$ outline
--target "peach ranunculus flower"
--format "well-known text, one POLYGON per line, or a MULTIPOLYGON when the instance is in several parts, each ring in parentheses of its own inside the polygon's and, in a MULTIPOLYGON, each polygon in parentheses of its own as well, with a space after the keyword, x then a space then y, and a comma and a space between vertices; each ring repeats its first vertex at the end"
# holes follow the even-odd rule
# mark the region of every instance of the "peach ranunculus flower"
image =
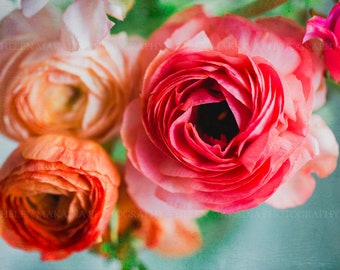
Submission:
MULTIPOLYGON (((141 46, 138 38, 127 37, 125 33, 106 36, 94 50, 89 44, 99 42, 98 38, 93 41, 89 32, 97 29, 80 29, 76 38, 64 29, 60 29, 61 21, 61 15, 59 11, 47 6, 35 15, 29 18, 22 15, 21 11, 16 10, 4 19, 0 25, 0 60, 2 67, 0 74, 0 129, 6 136, 19 141, 28 137, 50 133, 69 133, 79 137, 93 139, 100 142, 107 140, 119 132, 123 112, 130 99, 135 95, 131 80, 134 76, 134 61, 141 46)), ((76 7, 70 6, 72 13, 66 11, 68 17, 77 16, 76 7)), ((64 24, 66 25, 64 13, 64 24)))
POLYGON ((315 183, 309 173, 314 172, 323 177, 333 172, 338 155, 338 147, 334 135, 323 122, 318 123, 324 136, 317 136, 311 126, 313 108, 321 106, 324 101, 315 101, 314 97, 318 95, 324 98, 326 89, 322 74, 324 67, 322 62, 309 48, 302 46, 303 28, 291 20, 280 17, 251 21, 229 13, 222 17, 212 17, 206 14, 201 7, 194 7, 175 15, 150 37, 140 55, 142 65, 146 70, 143 79, 141 97, 136 99, 128 106, 124 117, 121 135, 129 158, 126 175, 129 193, 140 207, 152 214, 162 216, 185 215, 199 215, 202 211, 211 210, 223 213, 231 213, 255 207, 269 199, 284 184, 291 180, 299 183, 286 186, 285 201, 275 200, 275 206, 290 207, 303 203, 312 193, 315 183), (318 158, 323 159, 323 152, 331 162, 312 163, 318 158), (300 169, 305 169, 300 175, 308 177, 303 180, 295 177, 300 169), (324 149, 325 141, 330 144, 324 149))
POLYGON ((315 39, 320 39, 323 41, 324 45, 323 51, 325 64, 331 75, 335 81, 340 82, 340 18, 340 3, 336 3, 330 12, 327 18, 325 18, 318 16, 314 16, 308 20, 306 27, 306 31, 304 41, 315 39))
POLYGON ((118 209, 119 216, 118 217, 118 234, 123 235, 126 231, 131 230, 134 237, 141 239, 146 247, 168 257, 174 257, 189 256, 198 250, 202 244, 202 240, 198 226, 194 218, 161 218, 150 215, 139 208, 133 201, 127 193, 125 185, 122 185, 119 190, 118 209))
POLYGON ((106 248, 102 249, 101 245, 109 242, 117 243, 117 241, 122 241, 123 254, 116 243, 116 253, 123 257, 127 255, 124 251, 126 248, 124 240, 118 239, 132 238, 139 241, 133 241, 128 244, 136 243, 138 248, 146 248, 154 251, 166 257, 180 257, 189 256, 198 251, 202 245, 202 239, 198 225, 195 219, 191 218, 160 218, 149 214, 145 212, 136 205, 127 192, 124 181, 119 188, 119 196, 117 204, 117 228, 110 226, 103 237, 103 242, 93 246, 93 250, 105 257, 110 257, 106 248))
POLYGON ((33 137, 20 144, 7 159, 0 171, 0 231, 1 237, 14 247, 30 251, 39 251, 43 260, 55 260, 62 259, 77 251, 81 251, 89 247, 98 240, 105 231, 118 198, 118 188, 120 181, 120 174, 105 151, 95 142, 59 135, 45 135, 40 137, 33 137))

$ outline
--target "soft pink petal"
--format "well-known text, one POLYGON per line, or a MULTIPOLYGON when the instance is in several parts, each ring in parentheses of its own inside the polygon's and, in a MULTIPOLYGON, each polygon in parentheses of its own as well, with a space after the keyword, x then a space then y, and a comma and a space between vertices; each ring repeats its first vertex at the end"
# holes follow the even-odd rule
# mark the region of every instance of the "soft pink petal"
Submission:
POLYGON ((287 182, 281 185, 279 189, 266 201, 266 203, 276 208, 281 209, 289 208, 304 204, 308 198, 312 195, 316 184, 314 179, 308 172, 304 171, 300 171, 287 182))
POLYGON ((293 39, 297 41, 301 42, 304 34, 305 32, 304 28, 296 22, 287 18, 283 17, 265 17, 257 20, 256 22, 262 26, 266 27, 267 28, 281 37, 286 38, 293 39))
POLYGON ((232 34, 237 40, 240 52, 252 57, 260 57, 268 61, 284 75, 291 73, 300 65, 301 57, 297 50, 287 44, 282 37, 273 31, 270 31, 261 25, 257 25, 250 21, 244 18, 228 14, 228 16, 225 16, 222 24, 216 26, 216 29, 211 29, 209 34, 211 35, 215 32, 219 32, 226 36, 232 34), (290 59, 290 61, 286 61, 286 59, 290 59))
POLYGON ((124 146, 128 149, 127 153, 129 158, 133 164, 137 164, 137 159, 135 151, 137 138, 138 136, 138 132, 135 132, 141 129, 142 121, 141 117, 136 117, 136 114, 141 116, 141 102, 140 98, 136 98, 135 100, 131 101, 129 105, 126 108, 123 119, 122 124, 121 131, 121 135, 124 146))
POLYGON ((63 16, 63 21, 61 29, 61 41, 64 48, 71 51, 85 49, 95 49, 100 43, 110 32, 111 27, 113 26, 113 22, 107 19, 105 1, 95 0, 81 0, 73 3, 67 8, 63 16))
POLYGON ((164 41, 173 36, 174 33, 177 32, 176 39, 178 42, 180 39, 179 33, 183 34, 182 40, 192 37, 196 34, 202 29, 202 21, 196 21, 200 17, 205 18, 206 14, 201 5, 196 5, 191 8, 187 9, 183 12, 176 14, 169 19, 166 24, 163 25, 160 31, 156 31, 148 40, 145 45, 145 51, 140 55, 143 55, 141 63, 143 69, 145 69, 152 60, 165 46, 164 41), (191 27, 195 27, 190 29, 190 32, 186 31, 180 31, 180 29, 188 29, 185 25, 190 21, 194 22, 188 25, 191 27), (195 26, 195 21, 198 24, 195 26))
POLYGON ((311 135, 318 141, 319 145, 319 154, 315 156, 315 158, 306 164, 306 168, 311 172, 315 173, 320 177, 326 177, 332 173, 336 169, 339 152, 339 146, 336 140, 336 138, 332 131, 327 125, 322 118, 318 115, 313 115, 311 119, 311 135))
POLYGON ((309 136, 305 142, 303 151, 299 154, 299 158, 296 159, 293 170, 286 177, 287 180, 280 186, 270 198, 266 200, 266 203, 276 208, 281 209, 296 207, 296 206, 304 204, 308 198, 312 195, 316 184, 314 178, 311 176, 309 171, 305 169, 305 164, 309 162, 318 150, 318 144, 313 136, 309 136))
POLYGON ((266 202, 270 205, 276 208, 281 208, 281 209, 293 207, 303 204, 312 194, 316 185, 314 178, 310 175, 313 173, 320 177, 326 177, 334 171, 337 165, 337 161, 339 153, 339 146, 333 133, 319 115, 313 115, 311 119, 310 133, 318 144, 319 151, 315 157, 304 165, 294 176, 281 186, 279 188, 266 202))
POLYGON ((193 20, 187 23, 180 28, 175 31, 164 43, 167 48, 174 50, 179 47, 185 43, 187 47, 192 48, 203 49, 201 50, 208 49, 212 49, 212 44, 207 36, 204 31, 200 31, 201 25, 197 21, 193 20))
POLYGON ((125 178, 128 185, 128 191, 131 197, 138 206, 144 211, 154 216, 165 218, 179 218, 190 217, 194 218, 202 215, 207 211, 203 210, 188 210, 178 209, 166 203, 158 198, 156 194, 157 192, 158 186, 152 182, 136 170, 128 160, 126 167, 126 171, 125 178))
POLYGON ((42 9, 49 1, 50 0, 21 0, 21 6, 23 13, 26 17, 30 17, 34 15, 42 9))
POLYGON ((48 39, 56 39, 59 34, 59 27, 61 19, 61 12, 57 9, 51 6, 47 6, 41 10, 33 16, 29 18, 25 17, 20 10, 16 10, 11 13, 1 21, 0 34, 1 39, 2 39, 18 35, 36 34, 40 37, 48 39))
POLYGON ((313 110, 314 111, 315 111, 321 108, 326 102, 327 95, 327 91, 326 84, 324 80, 322 80, 320 87, 316 89, 316 91, 314 95, 313 110))
MULTIPOLYGON (((303 58, 307 59, 307 52, 304 52, 300 49, 304 49, 301 43, 304 37, 305 32, 305 28, 300 25, 294 21, 287 18, 281 17, 268 17, 257 20, 257 23, 265 27, 274 32, 289 43, 291 43, 293 48, 297 48, 304 54, 303 58)), ((312 40, 305 43, 305 46, 308 50, 312 61, 308 64, 312 67, 313 74, 312 79, 312 85, 315 92, 317 96, 314 100, 314 110, 318 109, 325 103, 327 90, 323 76, 324 68, 325 70, 324 64, 321 58, 322 50, 323 46, 320 40, 312 40)))

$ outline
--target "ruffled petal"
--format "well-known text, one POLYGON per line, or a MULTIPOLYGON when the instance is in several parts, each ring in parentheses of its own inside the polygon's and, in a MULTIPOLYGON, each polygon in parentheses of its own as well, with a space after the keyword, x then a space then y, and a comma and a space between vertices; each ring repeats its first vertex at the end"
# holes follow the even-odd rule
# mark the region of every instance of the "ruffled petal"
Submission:
POLYGON ((277 191, 265 202, 275 208, 282 209, 289 208, 304 204, 308 198, 312 195, 316 184, 314 178, 307 172, 302 170, 297 173, 287 182, 281 185, 277 191))
POLYGON ((24 16, 20 10, 16 10, 11 13, 1 21, 0 36, 2 39, 16 36, 21 35, 27 35, 28 33, 35 34, 42 38, 49 39, 56 39, 59 34, 59 27, 61 19, 61 12, 57 9, 50 6, 47 6, 41 10, 33 16, 29 18, 24 16), (45 30, 48 29, 48 31, 45 30))
POLYGON ((309 171, 317 174, 317 176, 323 178, 328 176, 336 169, 339 152, 339 146, 336 140, 336 138, 332 131, 327 125, 322 118, 318 115, 313 115, 311 119, 311 134, 317 141, 319 145, 319 154, 314 157, 314 159, 307 163, 305 169, 309 171))
POLYGON ((104 1, 83 0, 75 2, 67 8, 63 16, 63 20, 61 30, 61 41, 64 49, 71 51, 85 49, 95 49, 110 32, 110 30, 114 23, 106 18, 106 6, 104 1))
POLYGON ((202 215, 207 212, 204 210, 191 210, 189 209, 185 210, 176 208, 166 203, 157 197, 158 186, 152 182, 134 168, 131 163, 127 160, 125 177, 128 187, 128 192, 130 196, 138 206, 140 208, 144 211, 154 216, 164 218, 180 218, 187 217, 194 218, 198 217, 202 215))
POLYGON ((304 204, 312 194, 316 184, 314 179, 311 175, 311 173, 315 173, 319 177, 326 177, 334 171, 337 165, 337 161, 339 153, 339 146, 333 133, 319 115, 312 115, 310 131, 311 134, 318 144, 319 152, 313 159, 308 162, 290 179, 286 183, 282 184, 276 192, 266 202, 273 207, 281 209, 293 207, 304 204))

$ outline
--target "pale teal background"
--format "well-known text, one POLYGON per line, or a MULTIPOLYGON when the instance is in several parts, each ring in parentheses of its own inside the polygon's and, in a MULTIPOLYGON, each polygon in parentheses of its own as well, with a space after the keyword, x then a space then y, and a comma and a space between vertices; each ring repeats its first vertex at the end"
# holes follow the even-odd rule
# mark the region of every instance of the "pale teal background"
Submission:
MULTIPOLYGON (((340 162, 338 170, 326 179, 317 180, 317 185, 314 193, 305 205, 293 209, 283 210, 277 210, 266 205, 262 205, 254 209, 233 215, 213 215, 200 222, 204 236, 204 246, 202 250, 192 257, 181 259, 168 259, 162 258, 149 251, 142 252, 141 257, 146 266, 151 270, 167 269, 186 270, 234 270, 259 269, 263 270, 282 269, 340 269, 340 162)), ((0 239, 0 270, 58 270, 62 269, 83 270, 111 270, 120 269, 117 262, 109 263, 94 255, 87 252, 78 253, 63 261, 50 263, 40 262, 38 253, 27 253, 10 247, 0 239)), ((333 131, 340 143, 340 87, 329 82, 328 104, 319 111, 333 131)), ((0 162, 2 163, 16 144, 0 136, 0 162)), ((331 1, 322 1, 325 11, 329 10, 331 1)), ((308 2, 300 0, 295 2, 308 2)))

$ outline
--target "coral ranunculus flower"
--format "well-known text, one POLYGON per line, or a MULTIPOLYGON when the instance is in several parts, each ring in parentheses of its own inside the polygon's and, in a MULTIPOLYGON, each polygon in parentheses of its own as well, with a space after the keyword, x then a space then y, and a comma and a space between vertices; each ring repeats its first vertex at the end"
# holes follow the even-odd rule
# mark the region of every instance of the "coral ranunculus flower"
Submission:
MULTIPOLYGON (((93 42, 88 34, 90 30, 77 33, 78 41, 74 37, 74 32, 70 32, 66 25, 59 36, 61 22, 59 12, 48 6, 35 15, 29 18, 24 17, 20 11, 15 11, 1 22, 0 35, 0 61, 2 65, 0 73, 0 129, 6 136, 19 141, 31 136, 35 136, 50 133, 69 133, 81 138, 92 139, 101 142, 109 139, 119 131, 124 109, 130 99, 134 96, 132 84, 133 70, 133 63, 138 53, 140 40, 130 38, 124 33, 106 36, 95 49, 88 48, 87 44, 93 42), (84 47, 77 50, 72 50, 75 43, 84 47)), ((73 19, 76 14, 76 6, 71 9, 74 13, 73 19)))
MULTIPOLYGON (((224 213, 232 213, 254 207, 266 201, 284 183, 290 180, 300 168, 318 154, 320 145, 318 139, 311 134, 309 125, 314 105, 313 100, 315 92, 325 93, 325 85, 322 76, 323 64, 309 49, 301 45, 304 29, 292 21, 284 18, 269 18, 253 22, 241 17, 229 14, 222 17, 210 17, 198 6, 174 16, 151 36, 141 54, 141 65, 146 67, 140 98, 133 101, 127 108, 121 132, 131 165, 127 167, 126 178, 131 196, 141 208, 155 215, 198 215, 200 211, 212 210, 224 213), (163 209, 160 203, 169 206, 163 209)), ((291 192, 300 197, 299 203, 305 200, 312 192, 291 192)), ((308 182, 298 188, 312 190, 313 183, 308 182)), ((336 153, 331 157, 336 160, 336 153)), ((328 174, 335 168, 330 168, 328 174)))
POLYGON ((334 80, 340 83, 340 3, 336 3, 330 12, 327 18, 325 18, 318 16, 314 16, 308 20, 306 27, 306 31, 304 41, 307 41, 313 39, 319 39, 323 40, 324 44, 324 59, 326 66, 334 80))
POLYGON ((120 178, 118 171, 107 154, 98 144, 91 141, 78 139, 71 137, 56 135, 43 135, 45 136, 31 138, 20 144, 7 159, 0 171, 0 229, 1 237, 14 247, 30 251, 39 251, 43 260, 56 260, 65 258, 73 252, 84 250, 89 247, 99 239, 105 230, 117 201, 120 178))

